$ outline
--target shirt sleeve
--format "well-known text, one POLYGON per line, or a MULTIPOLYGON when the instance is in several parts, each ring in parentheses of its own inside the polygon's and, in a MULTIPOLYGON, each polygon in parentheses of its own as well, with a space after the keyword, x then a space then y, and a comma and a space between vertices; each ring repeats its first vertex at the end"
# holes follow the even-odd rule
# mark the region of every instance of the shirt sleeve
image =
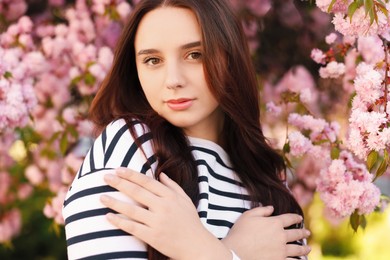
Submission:
POLYGON ((127 167, 151 176, 155 166, 150 134, 140 122, 133 121, 138 137, 134 140, 124 120, 117 120, 109 125, 94 142, 76 176, 68 192, 64 203, 63 214, 65 221, 65 230, 68 254, 68 259, 92 259, 96 260, 103 259, 147 259, 146 244, 135 237, 117 228, 109 223, 105 216, 109 212, 113 211, 100 203, 100 196, 106 194, 120 200, 134 203, 131 199, 106 184, 103 179, 105 174, 114 173, 114 169, 120 167, 127 167))

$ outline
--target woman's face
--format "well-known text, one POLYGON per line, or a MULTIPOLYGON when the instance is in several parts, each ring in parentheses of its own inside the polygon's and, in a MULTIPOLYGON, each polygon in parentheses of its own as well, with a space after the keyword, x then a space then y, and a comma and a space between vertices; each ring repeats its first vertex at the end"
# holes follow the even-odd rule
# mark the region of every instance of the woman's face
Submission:
POLYGON ((207 86, 203 68, 203 51, 201 29, 194 13, 188 9, 172 7, 161 7, 146 14, 141 20, 135 36, 135 50, 138 75, 142 88, 151 107, 161 116, 174 125, 183 129, 186 134, 190 136, 217 141, 217 137, 222 128, 223 120, 223 114, 219 107, 217 102, 207 86))

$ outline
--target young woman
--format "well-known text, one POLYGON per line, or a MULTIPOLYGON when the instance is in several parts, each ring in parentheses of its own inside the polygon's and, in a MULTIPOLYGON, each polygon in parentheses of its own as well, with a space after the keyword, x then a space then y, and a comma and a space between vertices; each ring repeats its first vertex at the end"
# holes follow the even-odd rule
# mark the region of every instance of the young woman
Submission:
POLYGON ((63 208, 69 259, 229 259, 285 259, 289 257, 303 257, 311 250, 298 241, 308 237, 309 232, 301 227, 302 211, 286 186, 283 177, 284 166, 282 158, 267 143, 260 127, 257 83, 244 35, 240 24, 224 0, 143 0, 136 6, 118 44, 112 69, 95 98, 91 110, 91 117, 100 129, 101 133, 90 150, 69 191, 63 208))

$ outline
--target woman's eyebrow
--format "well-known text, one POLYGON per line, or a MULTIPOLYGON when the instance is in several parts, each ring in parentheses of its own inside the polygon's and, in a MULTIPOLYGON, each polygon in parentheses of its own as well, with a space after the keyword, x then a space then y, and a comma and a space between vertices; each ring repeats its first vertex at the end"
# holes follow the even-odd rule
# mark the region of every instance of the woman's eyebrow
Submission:
POLYGON ((145 50, 140 50, 137 54, 137 55, 141 55, 150 54, 156 53, 159 51, 155 49, 143 49, 145 50))
MULTIPOLYGON (((181 46, 180 49, 184 50, 192 48, 201 46, 201 42, 200 41, 196 41, 194 42, 188 43, 181 46)), ((156 53, 160 52, 156 49, 152 49, 154 48, 150 49, 145 49, 141 50, 137 53, 138 57, 140 55, 144 55, 156 53)))
POLYGON ((185 44, 182 46, 181 45, 181 49, 183 49, 183 50, 192 48, 201 46, 201 42, 199 41, 195 41, 197 42, 193 42, 185 44))

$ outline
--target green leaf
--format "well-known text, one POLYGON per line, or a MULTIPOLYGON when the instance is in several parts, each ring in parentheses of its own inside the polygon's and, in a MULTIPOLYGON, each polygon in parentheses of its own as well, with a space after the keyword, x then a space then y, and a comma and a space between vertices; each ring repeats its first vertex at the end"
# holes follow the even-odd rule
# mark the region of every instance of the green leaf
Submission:
POLYGON ((388 16, 388 11, 386 7, 386 4, 381 0, 377 0, 377 5, 376 3, 377 9, 378 7, 380 11, 386 16, 388 16))
POLYGON ((353 2, 348 6, 348 10, 347 12, 349 19, 350 17, 350 22, 352 21, 352 17, 356 11, 361 5, 360 6, 358 2, 353 2))
POLYGON ((66 133, 64 133, 61 138, 60 143, 60 150, 63 155, 65 155, 66 152, 68 147, 68 141, 66 133))
POLYGON ((78 137, 78 133, 75 127, 73 126, 68 126, 66 129, 72 136, 73 137, 77 139, 78 137))
POLYGON ((351 214, 350 219, 350 223, 352 228, 356 233, 357 231, 357 230, 360 224, 360 217, 358 213, 357 214, 357 210, 355 210, 353 214, 351 214))
POLYGON ((336 0, 332 0, 328 8, 327 12, 330 13, 333 7, 333 6, 336 2, 336 0))
POLYGON ((285 153, 289 153, 290 151, 290 146, 288 142, 284 144, 283 148, 283 152, 285 153))
POLYGON ((371 171, 376 162, 377 162, 378 158, 378 152, 374 150, 372 150, 369 154, 367 158, 366 164, 369 171, 371 171))
POLYGON ((300 101, 299 96, 300 95, 294 92, 288 91, 284 91, 286 92, 281 93, 281 97, 284 102, 287 103, 289 102, 296 103, 300 101))
POLYGON ((96 79, 92 74, 88 72, 88 73, 85 74, 84 80, 85 84, 86 84, 90 86, 94 85, 96 81, 96 79))
POLYGON ((56 132, 52 135, 48 141, 48 144, 52 144, 54 141, 58 139, 61 133, 62 132, 58 131, 56 132))
POLYGON ((374 4, 373 0, 364 0, 365 13, 367 14, 372 10, 374 9, 374 4))
POLYGON ((334 160, 338 159, 340 154, 340 151, 338 147, 332 147, 331 152, 331 159, 334 160))
POLYGON ((375 176, 373 180, 373 182, 378 178, 383 175, 386 171, 388 167, 388 163, 386 159, 384 158, 376 171, 375 176))
POLYGON ((13 78, 11 77, 13 76, 11 72, 7 71, 2 75, 7 79, 13 78))
POLYGON ((289 159, 285 156, 283 156, 285 162, 288 168, 293 169, 294 167, 293 168, 292 164, 289 159))
POLYGON ((78 77, 73 78, 71 82, 71 85, 76 85, 81 81, 82 77, 80 76, 76 76, 78 77))
POLYGON ((378 19, 376 11, 372 9, 372 10, 369 11, 370 21, 370 25, 372 25, 374 21, 377 22, 378 22, 378 19))
POLYGON ((385 148, 384 153, 384 158, 383 156, 384 160, 386 160, 387 163, 389 163, 389 154, 387 150, 385 148))
POLYGON ((360 218, 360 225, 363 229, 364 230, 366 228, 367 224, 367 220, 365 216, 366 215, 361 215, 360 218))

